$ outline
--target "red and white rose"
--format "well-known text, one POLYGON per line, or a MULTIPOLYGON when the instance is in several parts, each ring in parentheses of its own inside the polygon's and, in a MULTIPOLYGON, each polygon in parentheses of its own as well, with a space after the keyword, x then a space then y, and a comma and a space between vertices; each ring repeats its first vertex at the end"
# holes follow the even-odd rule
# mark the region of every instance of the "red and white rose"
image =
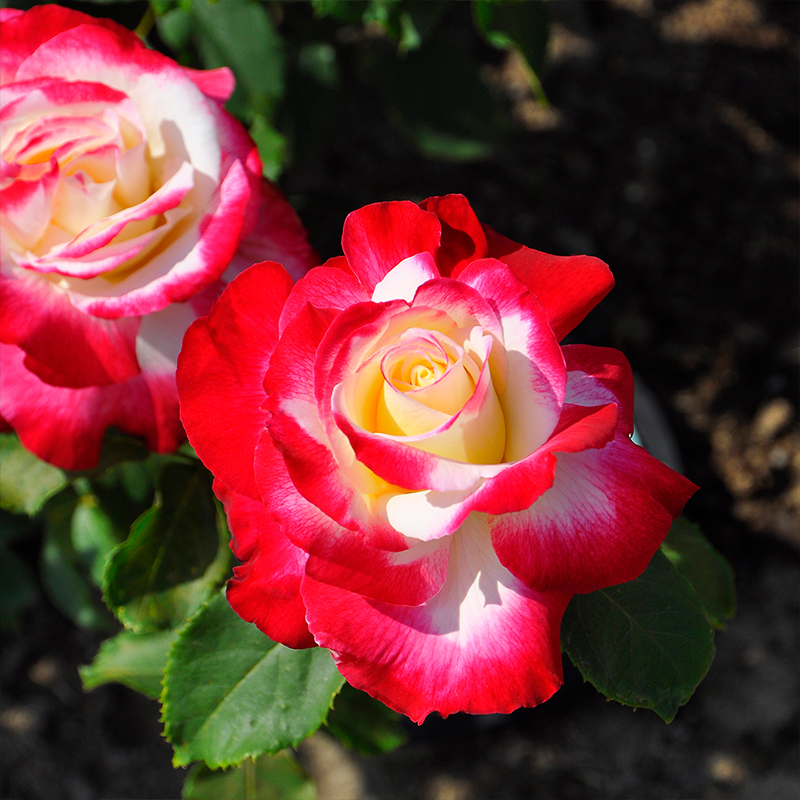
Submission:
POLYGON ((183 441, 174 376, 181 339, 190 322, 206 313, 229 279, 258 260, 278 259, 297 277, 314 262, 304 229, 281 194, 262 179, 259 157, 247 133, 221 106, 234 88, 230 70, 193 71, 144 46, 135 34, 115 23, 56 6, 37 6, 28 11, 0 9, 0 134, 0 204, 0 420, 17 431, 23 443, 39 456, 65 468, 84 469, 96 463, 103 434, 108 425, 145 438, 152 450, 169 451, 183 441))
POLYGON ((344 223, 342 255, 313 270, 295 284, 279 264, 257 264, 232 282, 208 315, 189 328, 177 371, 182 413, 191 444, 216 477, 215 490, 225 506, 240 560, 227 594, 237 612, 272 638, 292 647, 329 647, 347 681, 417 721, 430 714, 507 712, 547 700, 563 681, 558 629, 572 595, 631 580, 643 571, 695 487, 632 442, 633 381, 627 361, 616 350, 558 343, 610 289, 614 281, 606 265, 593 257, 554 257, 514 243, 479 222, 465 198, 453 195, 424 201, 379 203, 353 212, 344 223))

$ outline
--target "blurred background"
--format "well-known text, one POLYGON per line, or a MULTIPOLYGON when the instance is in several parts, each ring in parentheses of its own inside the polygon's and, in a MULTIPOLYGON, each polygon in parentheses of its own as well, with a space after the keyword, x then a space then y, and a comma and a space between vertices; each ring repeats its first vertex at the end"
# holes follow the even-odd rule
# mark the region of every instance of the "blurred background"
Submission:
MULTIPOLYGON (((654 408, 667 429, 644 428, 646 443, 657 453, 674 446, 687 476, 702 487, 685 511, 732 564, 737 577, 739 613, 717 637, 718 656, 697 692, 669 726, 653 714, 607 702, 566 662, 566 685, 551 702, 504 717, 451 717, 403 727, 407 742, 392 752, 368 757, 345 749, 325 730, 300 747, 299 757, 316 781, 320 800, 492 800, 502 798, 715 798, 787 800, 800 796, 798 654, 800 522, 800 431, 798 427, 798 318, 800 3, 748 0, 529 2, 521 28, 482 16, 479 2, 273 2, 152 2, 69 4, 147 32, 149 42, 188 64, 233 66, 240 88, 229 107, 252 129, 266 167, 294 204, 323 259, 337 254, 345 214, 369 202, 463 192, 481 219, 512 239, 546 252, 597 255, 610 265, 618 285, 570 338, 624 350, 642 383, 642 407, 654 408)), ((91 661, 105 633, 75 627, 54 608, 45 591, 35 591, 0 635, 0 796, 4 798, 178 798, 184 775, 170 766, 171 748, 161 737, 158 705, 119 685, 83 692, 76 668, 91 661)), ((31 536, 14 545, 16 554, 35 569, 41 544, 31 536)))

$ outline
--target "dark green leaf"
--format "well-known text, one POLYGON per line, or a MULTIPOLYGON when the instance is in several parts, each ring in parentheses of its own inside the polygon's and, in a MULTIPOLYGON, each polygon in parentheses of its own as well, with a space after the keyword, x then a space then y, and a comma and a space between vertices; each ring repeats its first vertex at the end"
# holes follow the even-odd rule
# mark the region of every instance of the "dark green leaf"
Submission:
POLYGON ((185 50, 191 41, 194 25, 191 14, 185 8, 179 7, 167 10, 157 16, 156 27, 161 38, 175 53, 180 54, 185 50))
POLYGON ((107 565, 103 580, 106 602, 126 627, 141 632, 173 627, 195 611, 226 575, 229 562, 227 548, 221 547, 221 533, 218 527, 218 516, 212 493, 210 476, 202 467, 180 464, 169 464, 160 476, 156 503, 135 522, 127 540, 114 551, 107 565))
POLYGON ((607 697, 628 705, 651 708, 668 722, 673 719, 679 706, 686 702, 708 670, 714 655, 713 632, 702 605, 692 588, 659 550, 643 574, 634 581, 572 598, 562 624, 562 646, 582 675, 607 697))
POLYGON ((274 128, 262 115, 257 114, 249 130, 251 136, 256 144, 262 163, 262 172, 269 179, 276 180, 280 175, 286 160, 286 138, 274 128))
POLYGON ((174 762, 178 767, 200 759, 213 768, 238 764, 244 759, 294 746, 318 728, 325 720, 333 698, 344 682, 327 650, 319 648, 294 650, 272 642, 254 626, 241 620, 229 606, 223 592, 211 600, 182 630, 169 656, 162 699, 166 736, 175 748, 174 762))
POLYGON ((63 471, 39 459, 21 445, 15 434, 0 434, 0 507, 13 512, 33 516, 41 509, 45 502, 68 484, 69 478, 63 471))
POLYGON ((366 755, 377 755, 392 751, 404 743, 407 739, 401 716, 365 693, 345 684, 342 690, 336 698, 332 709, 325 726, 346 746, 366 755))
POLYGON ((130 527, 131 520, 137 517, 152 504, 158 476, 167 464, 175 460, 174 458, 151 453, 145 460, 125 461, 114 466, 92 481, 93 492, 103 499, 103 506, 111 509, 111 514, 114 519, 127 517, 126 529, 130 527), (121 498, 117 503, 111 503, 112 498, 121 498))
POLYGON ((277 101, 284 95, 285 55, 283 41, 275 30, 264 5, 250 0, 219 0, 212 2, 205 0, 187 0, 186 6, 190 9, 193 20, 194 42, 206 68, 227 66, 233 70, 236 80, 236 90, 228 106, 237 116, 248 118, 255 114, 269 115, 277 101))
POLYGON ((0 545, 8 543, 25 537, 34 534, 38 534, 38 525, 37 521, 26 516, 12 513, 0 508, 0 545))
POLYGON ((550 24, 550 12, 547 0, 473 0, 473 10, 477 27, 491 44, 502 49, 516 48, 520 52, 533 72, 539 74, 544 67, 550 24))
POLYGON ((100 588, 106 563, 111 553, 120 543, 121 538, 111 518, 101 506, 96 496, 89 494, 80 497, 75 507, 71 522, 72 545, 77 558, 95 585, 100 588))
POLYGON ((363 21, 363 17, 369 6, 368 0, 311 0, 315 15, 320 17, 329 16, 333 17, 341 21, 353 24, 359 24, 363 21))
POLYGON ((89 665, 80 667, 79 671, 84 687, 87 691, 110 682, 115 682, 123 684, 154 699, 159 697, 169 649, 177 638, 177 631, 168 630, 141 634, 125 630, 103 642, 93 662, 89 665))
MULTIPOLYGON (((74 547, 72 535, 73 518, 80 500, 72 492, 66 492, 48 503, 44 519, 44 538, 40 555, 40 572, 45 591, 55 607, 77 626, 105 630, 111 627, 112 619, 103 605, 99 594, 92 585, 88 568, 74 547)), ((95 554, 83 551, 90 563, 94 562, 95 554)), ((89 535, 84 538, 84 547, 88 546, 89 535)))
POLYGON ((124 433, 115 428, 110 428, 106 433, 103 439, 99 460, 96 467, 81 473, 89 477, 95 477, 103 475, 107 470, 123 462, 136 461, 142 461, 148 458, 151 454, 144 441, 124 433))
POLYGON ((724 621, 732 617, 736 610, 736 597, 734 576, 733 571, 728 563, 710 544, 698 527, 681 516, 673 524, 662 546, 662 551, 677 569, 692 586, 703 604, 711 622, 718 628, 724 627, 724 621))
POLYGON ((191 769, 184 785, 182 796, 185 800, 208 800, 212 798, 246 798, 250 800, 316 800, 317 793, 314 785, 290 752, 282 751, 273 755, 263 755, 256 760, 246 759, 241 765, 225 770, 212 770, 204 765, 196 765, 191 769))
POLYGON ((477 66, 459 43, 445 39, 435 40, 431 39, 421 48, 398 60, 393 54, 384 53, 370 69, 378 88, 382 92, 393 121, 416 145, 426 156, 457 161, 475 160, 487 156, 504 128, 499 109, 492 93, 479 74, 477 66))

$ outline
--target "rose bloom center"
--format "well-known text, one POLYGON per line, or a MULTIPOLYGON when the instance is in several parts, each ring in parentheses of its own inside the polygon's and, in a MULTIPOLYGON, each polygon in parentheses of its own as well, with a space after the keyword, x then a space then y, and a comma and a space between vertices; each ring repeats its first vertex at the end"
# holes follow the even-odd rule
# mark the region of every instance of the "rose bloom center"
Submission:
POLYGON ((416 328, 406 330, 376 349, 342 385, 349 419, 370 432, 400 438, 413 447, 454 460, 473 463, 501 463, 506 447, 506 429, 504 416, 488 363, 493 338, 478 327, 443 332, 416 328))

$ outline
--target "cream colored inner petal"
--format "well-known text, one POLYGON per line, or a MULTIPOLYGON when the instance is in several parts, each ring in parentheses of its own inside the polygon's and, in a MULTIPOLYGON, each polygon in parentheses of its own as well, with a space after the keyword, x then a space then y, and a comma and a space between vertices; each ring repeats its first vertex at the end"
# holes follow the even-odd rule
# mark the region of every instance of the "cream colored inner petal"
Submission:
POLYGON ((493 338, 478 328, 449 331, 450 335, 434 330, 411 328, 395 336, 362 364, 341 386, 344 411, 350 421, 369 432, 395 437, 418 449, 455 460, 473 463, 501 463, 506 446, 506 433, 503 412, 492 382, 492 373, 487 362, 491 353, 493 338))
MULTIPOLYGON (((55 256, 60 247, 97 234, 113 223, 115 216, 146 201, 161 184, 153 169, 142 124, 135 106, 126 100, 113 107, 101 107, 91 102, 49 110, 41 102, 20 106, 19 114, 4 127, 3 160, 20 168, 14 180, 30 182, 41 180, 55 162, 58 166, 57 183, 49 197, 49 209, 40 209, 48 223, 35 231, 20 231, 15 244, 11 242, 11 250, 39 257, 55 256)), ((126 241, 136 240, 170 224, 166 215, 159 214, 148 218, 130 221, 98 255, 126 241)), ((138 255, 118 268, 122 274, 128 274, 140 264, 145 251, 138 247, 138 255)), ((118 276, 108 273, 105 278, 118 281, 118 276)), ((157 242, 150 236, 149 252, 157 242)))

